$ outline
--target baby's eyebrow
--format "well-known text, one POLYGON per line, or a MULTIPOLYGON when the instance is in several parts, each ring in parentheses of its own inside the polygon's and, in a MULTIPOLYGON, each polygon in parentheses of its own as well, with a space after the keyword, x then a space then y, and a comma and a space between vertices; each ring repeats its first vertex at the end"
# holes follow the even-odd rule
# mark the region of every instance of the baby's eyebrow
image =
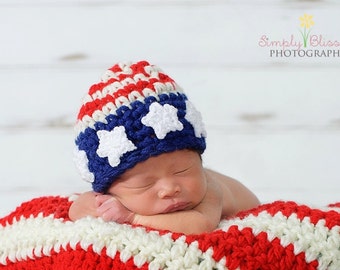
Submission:
POLYGON ((183 163, 178 164, 175 168, 178 168, 179 171, 184 171, 189 169, 195 166, 195 162, 187 162, 183 164, 183 163))

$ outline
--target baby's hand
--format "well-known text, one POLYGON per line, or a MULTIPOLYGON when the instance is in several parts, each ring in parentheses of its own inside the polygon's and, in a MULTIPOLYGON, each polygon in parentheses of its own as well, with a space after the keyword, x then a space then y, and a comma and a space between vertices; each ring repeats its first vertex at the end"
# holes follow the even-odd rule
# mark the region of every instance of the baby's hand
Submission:
POLYGON ((97 195, 96 198, 97 213, 106 221, 114 221, 122 224, 123 223, 132 223, 132 222, 134 218, 134 213, 129 210, 114 197, 110 195, 97 195))

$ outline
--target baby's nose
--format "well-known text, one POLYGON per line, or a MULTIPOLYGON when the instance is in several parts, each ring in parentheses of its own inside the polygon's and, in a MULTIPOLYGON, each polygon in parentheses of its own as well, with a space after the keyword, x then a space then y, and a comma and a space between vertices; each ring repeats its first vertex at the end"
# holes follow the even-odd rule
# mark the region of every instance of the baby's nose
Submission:
POLYGON ((181 190, 180 186, 176 183, 175 182, 170 180, 171 181, 166 181, 161 187, 158 193, 158 196, 163 199, 164 198, 170 198, 175 196, 179 194, 181 190))

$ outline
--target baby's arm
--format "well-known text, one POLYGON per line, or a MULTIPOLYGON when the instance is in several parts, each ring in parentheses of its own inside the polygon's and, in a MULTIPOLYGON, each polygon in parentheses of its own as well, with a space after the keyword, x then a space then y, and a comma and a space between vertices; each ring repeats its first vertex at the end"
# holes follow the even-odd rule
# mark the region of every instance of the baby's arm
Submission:
POLYGON ((124 206, 114 197, 110 195, 104 195, 92 192, 88 192, 81 194, 75 202, 71 206, 69 212, 69 216, 72 221, 76 220, 86 216, 101 217, 107 221, 114 221, 120 223, 128 223, 150 227, 157 229, 190 234, 206 232, 214 230, 219 222, 222 214, 222 193, 219 186, 215 183, 208 181, 208 185, 207 192, 204 198, 197 207, 191 210, 186 210, 169 213, 146 216, 135 214, 130 211, 124 206))

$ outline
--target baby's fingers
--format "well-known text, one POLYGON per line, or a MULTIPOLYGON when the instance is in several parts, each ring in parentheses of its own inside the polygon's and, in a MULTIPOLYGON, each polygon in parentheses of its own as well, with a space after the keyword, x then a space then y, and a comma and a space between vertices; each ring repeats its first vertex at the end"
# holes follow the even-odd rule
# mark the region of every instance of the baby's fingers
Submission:
POLYGON ((107 195, 100 194, 96 195, 95 202, 95 206, 98 207, 100 206, 105 202, 113 198, 111 195, 107 195))
POLYGON ((100 214, 102 214, 107 211, 113 208, 116 208, 117 200, 113 197, 112 196, 108 199, 107 199, 101 203, 100 204, 97 208, 97 212, 100 214))
POLYGON ((104 202, 101 206, 97 208, 97 213, 106 221, 115 221, 119 222, 119 221, 121 218, 121 209, 122 207, 120 203, 116 198, 112 197, 110 199, 104 202))

